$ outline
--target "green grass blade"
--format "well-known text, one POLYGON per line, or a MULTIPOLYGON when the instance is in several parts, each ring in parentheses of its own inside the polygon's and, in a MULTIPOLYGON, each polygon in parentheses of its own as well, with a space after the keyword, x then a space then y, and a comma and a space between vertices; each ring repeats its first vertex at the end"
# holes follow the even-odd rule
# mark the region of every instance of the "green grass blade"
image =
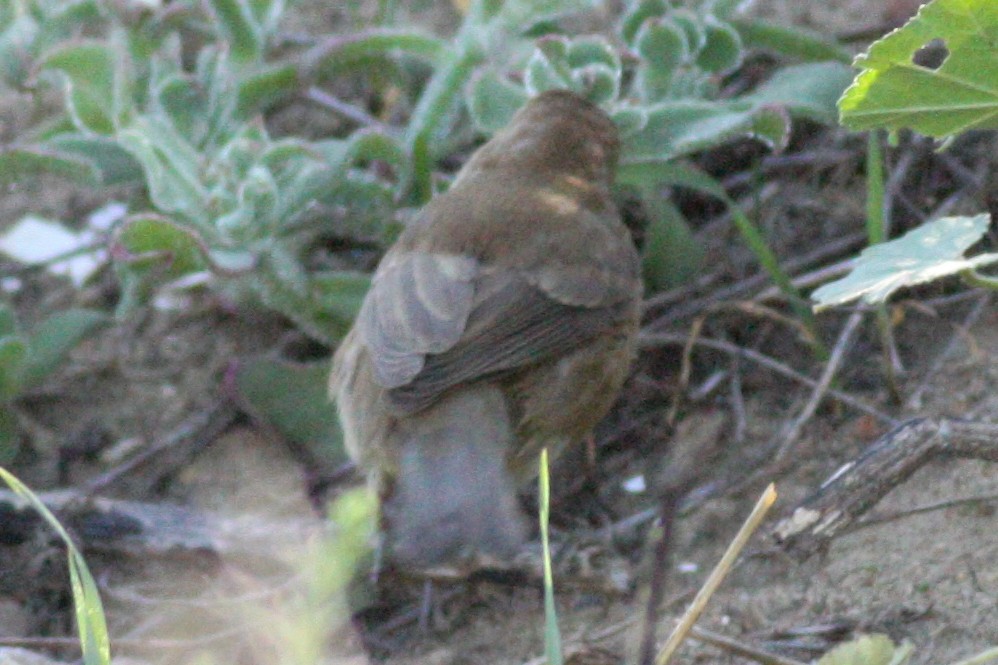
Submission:
POLYGON ((548 665, 563 665, 562 643, 557 620, 557 614, 554 599, 554 592, 548 532, 549 518, 550 486, 548 468, 548 453, 546 448, 541 450, 539 482, 540 526, 542 543, 544 579, 545 637, 545 651, 548 665))
POLYGON ((0 478, 10 487, 13 492, 28 502, 57 533, 66 545, 70 577, 83 660, 86 665, 111 665, 109 638, 104 611, 96 584, 81 554, 60 522, 32 491, 8 471, 0 467, 0 478))

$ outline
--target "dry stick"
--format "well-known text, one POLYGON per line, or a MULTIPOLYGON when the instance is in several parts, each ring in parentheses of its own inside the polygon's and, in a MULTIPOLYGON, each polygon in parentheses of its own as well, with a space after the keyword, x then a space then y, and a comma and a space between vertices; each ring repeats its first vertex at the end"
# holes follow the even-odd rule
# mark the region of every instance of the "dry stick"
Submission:
POLYGON ((711 573, 657 656, 654 665, 666 665, 701 615, 708 601, 728 573, 751 536, 762 522, 766 514, 775 502, 777 495, 774 487, 771 483, 763 492, 752 511, 729 545, 721 559, 711 573))
POLYGON ((803 427, 813 416, 821 402, 828 393, 831 383, 850 347, 855 333, 863 317, 863 311, 855 310, 845 324, 825 366, 818 382, 814 387, 807 403, 799 415, 781 435, 782 441, 772 463, 778 467, 793 448, 798 440, 803 427))
POLYGON ((646 607, 639 661, 643 665, 652 665, 655 652, 655 631, 671 565, 669 556, 673 538, 673 529, 683 495, 689 490, 688 484, 695 480, 691 475, 686 484, 667 488, 663 493, 660 506, 661 533, 655 547, 650 587, 646 607))
POLYGON ((723 635, 697 626, 693 626, 690 633, 693 638, 699 641, 716 647, 742 657, 747 658, 766 665, 807 665, 806 663, 775 654, 723 635))
MULTIPOLYGON (((649 327, 660 329, 677 320, 683 320, 702 311, 712 304, 729 299, 742 297, 754 290, 767 286, 771 281, 768 274, 758 274, 735 283, 718 289, 708 296, 689 302, 690 296, 697 290, 720 278, 720 273, 714 273, 690 286, 677 288, 657 295, 647 300, 644 305, 645 312, 672 304, 687 303, 650 322, 649 327)), ((866 233, 857 232, 829 242, 811 252, 781 264, 781 268, 788 273, 793 273, 811 265, 823 263, 831 257, 838 256, 860 247, 866 239, 866 233)), ((781 293, 774 287, 772 291, 774 298, 781 293)), ((844 267, 841 272, 847 271, 849 267, 844 267)), ((756 296, 755 299, 770 299, 756 296)), ((771 289, 766 289, 764 293, 770 293, 771 289)))
POLYGON ((888 513, 874 513, 844 529, 842 533, 851 533, 869 527, 917 515, 944 509, 966 505, 974 505, 998 502, 998 494, 990 494, 964 498, 943 500, 905 510, 901 510, 888 513))
MULTIPOLYGON (((701 346, 732 354, 740 354, 744 358, 756 363, 776 373, 813 388, 818 386, 818 382, 804 375, 783 363, 750 348, 740 347, 732 343, 720 340, 698 337, 692 342, 696 346, 701 346)), ((895 427, 900 421, 882 412, 875 407, 857 398, 836 389, 829 389, 825 392, 839 401, 884 423, 895 427)), ((639 336, 639 343, 642 348, 654 348, 665 345, 685 346, 690 340, 689 336, 676 333, 656 333, 642 332, 639 336)))
POLYGON ((889 492, 907 479, 932 458, 969 458, 998 462, 998 425, 943 418, 924 418, 909 421, 884 435, 856 460, 846 465, 825 482, 819 490, 774 527, 773 534, 784 550, 799 559, 805 559, 826 547, 831 540, 867 512, 889 492))
POLYGON ((372 128, 387 134, 397 134, 398 130, 387 125, 361 108, 344 101, 313 85, 304 94, 305 99, 338 114, 363 127, 372 128))

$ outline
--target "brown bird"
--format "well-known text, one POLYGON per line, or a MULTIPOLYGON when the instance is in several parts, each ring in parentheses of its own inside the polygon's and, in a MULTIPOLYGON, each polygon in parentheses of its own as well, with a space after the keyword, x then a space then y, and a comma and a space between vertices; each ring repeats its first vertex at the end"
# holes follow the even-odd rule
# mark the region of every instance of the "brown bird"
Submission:
POLYGON ((510 124, 473 154, 448 190, 425 206, 383 257, 355 324, 335 354, 329 388, 339 410, 347 449, 381 497, 382 524, 389 558, 402 567, 421 569, 503 562, 516 553, 526 537, 526 523, 516 501, 517 488, 537 475, 539 451, 546 446, 552 456, 588 434, 615 401, 634 354, 642 288, 638 255, 610 195, 619 146, 615 125, 599 108, 568 91, 549 91, 534 98, 514 116, 510 124))

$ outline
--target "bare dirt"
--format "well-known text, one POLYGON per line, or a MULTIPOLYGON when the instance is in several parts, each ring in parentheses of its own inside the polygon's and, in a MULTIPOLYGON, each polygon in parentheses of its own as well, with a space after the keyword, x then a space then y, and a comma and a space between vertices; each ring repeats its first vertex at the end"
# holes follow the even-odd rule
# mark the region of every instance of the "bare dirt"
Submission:
MULTIPOLYGON (((159 460, 114 486, 108 494, 150 502, 168 501, 274 532, 266 559, 158 555, 142 557, 92 551, 91 564, 104 593, 117 652, 141 662, 316 662, 303 644, 324 646, 327 662, 413 664, 542 662, 544 609, 537 585, 476 581, 437 586, 437 601, 419 626, 418 593, 391 593, 411 599, 379 613, 368 611, 327 640, 328 617, 307 614, 308 567, 322 523, 314 507, 300 456, 260 423, 245 419, 165 474, 159 460), (306 524, 301 541, 287 540, 280 526, 306 524)), ((701 627, 807 662, 840 640, 862 632, 880 632, 916 645, 912 663, 949 663, 998 644, 998 474, 993 464, 965 460, 932 462, 876 507, 881 515, 971 496, 985 498, 885 521, 835 539, 828 551, 803 563, 790 560, 762 533, 710 603, 701 627)), ((731 492, 743 470, 763 467, 772 438, 797 414, 808 394, 806 387, 726 354, 698 350, 692 357, 693 374, 674 429, 661 424, 679 381, 679 346, 646 349, 618 409, 599 433, 596 481, 585 488, 562 488, 555 516, 560 536, 571 538, 652 507, 658 461, 670 449, 716 445, 719 461, 702 477, 706 499, 678 521, 659 636, 664 636, 723 551, 766 481, 775 480, 780 496, 774 515, 794 506, 888 429, 881 423, 831 400, 805 426, 787 471, 731 492), (632 495, 621 489, 623 481, 641 473, 649 478, 650 491, 632 495), (720 372, 728 372, 715 387, 694 396, 720 372)), ((116 326, 80 347, 59 375, 17 405, 29 438, 12 470, 39 490, 78 485, 115 465, 120 456, 160 440, 218 400, 229 363, 269 349, 288 331, 284 322, 228 309, 204 293, 180 311, 157 311, 116 326), (59 453, 96 430, 110 442, 95 456, 70 462, 68 478, 60 478, 59 453)), ((876 328, 868 322, 846 358, 836 386, 898 419, 938 414, 998 423, 998 312, 987 302, 972 327, 962 325, 980 295, 953 300, 962 289, 949 283, 909 294, 891 309, 905 374, 899 383, 903 406, 893 403, 886 386, 876 328)), ((809 151, 848 149, 853 156, 836 164, 767 173, 768 193, 755 212, 783 258, 793 258, 863 228, 863 141, 836 131, 810 128, 802 142, 809 151)), ((570 572, 555 572, 562 634, 575 663, 620 663, 635 652, 649 576, 638 548, 616 553, 605 543, 599 547, 634 580, 634 589, 624 594, 577 588, 570 572)), ((73 635, 61 555, 45 537, 15 546, 0 545, 0 637, 73 635)), ((767 317, 736 312, 708 316, 706 333, 752 346, 814 377, 819 371, 800 342, 767 317)), ((75 222, 102 201, 56 180, 43 179, 7 192, 0 202, 0 229, 29 211, 75 222)), ((56 305, 104 303, 114 281, 109 273, 79 294, 59 280, 39 273, 23 273, 24 287, 10 297, 27 322, 56 305)), ((923 169, 907 177, 898 225, 918 223, 914 210, 928 211, 954 187, 950 175, 930 151, 907 143, 890 155, 913 149, 923 169)), ((831 32, 867 26, 870 2, 837 3, 825 12, 772 1, 758 11, 831 32)), ((729 225, 714 218, 698 222, 710 252, 708 266, 727 265, 722 278, 730 283, 756 271, 729 225)), ((949 154, 971 169, 991 168, 994 142, 986 137, 955 144, 949 154)), ((691 639, 675 663, 749 662, 691 639)), ((302 29, 332 29, 344 15, 318 10, 303 15, 302 29)), ((25 123, 19 100, 6 100, 4 118, 25 123)), ((845 317, 833 313, 822 320, 833 341, 845 317)), ((46 645, 45 654, 75 659, 73 648, 46 645)), ((961 204, 970 212, 985 208, 985 191, 961 204)), ((737 150, 719 157, 742 169, 747 162, 737 150)), ((669 330, 688 332, 693 320, 679 320, 669 330)), ((351 597, 367 599, 369 587, 351 597)))

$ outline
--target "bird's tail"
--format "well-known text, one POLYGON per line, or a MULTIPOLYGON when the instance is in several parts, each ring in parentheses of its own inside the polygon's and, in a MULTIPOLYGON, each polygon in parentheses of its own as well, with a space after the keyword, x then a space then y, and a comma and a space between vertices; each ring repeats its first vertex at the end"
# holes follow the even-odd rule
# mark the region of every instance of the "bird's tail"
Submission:
POLYGON ((502 393, 495 386, 479 385, 457 391, 426 411, 401 423, 398 475, 389 496, 385 497, 382 508, 388 556, 403 567, 426 569, 442 566, 505 562, 510 560, 526 539, 527 529, 524 516, 518 508, 515 483, 507 467, 506 456, 514 444, 510 419, 502 393))

